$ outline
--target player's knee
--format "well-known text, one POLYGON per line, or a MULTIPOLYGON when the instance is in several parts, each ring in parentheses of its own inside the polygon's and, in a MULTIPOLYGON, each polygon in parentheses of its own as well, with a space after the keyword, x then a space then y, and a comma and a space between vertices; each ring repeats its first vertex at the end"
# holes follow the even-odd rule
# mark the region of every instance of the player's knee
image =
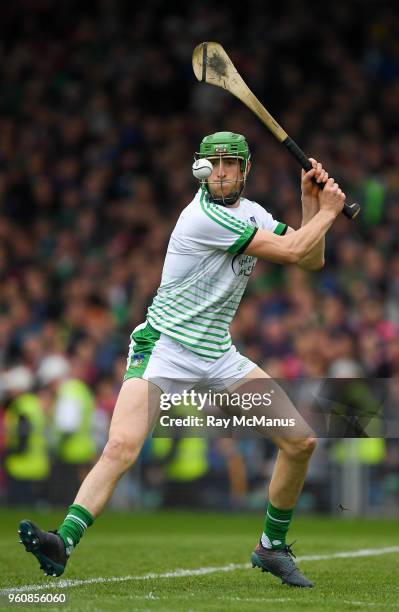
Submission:
POLYGON ((312 454, 317 446, 317 442, 316 438, 312 437, 303 438, 294 440, 290 440, 285 444, 283 449, 290 458, 297 460, 307 460, 312 454))
POLYGON ((140 446, 135 440, 128 440, 125 436, 119 435, 121 436, 114 436, 109 439, 105 447, 102 455, 104 459, 110 461, 119 465, 122 470, 127 469, 133 464, 140 450, 140 446))

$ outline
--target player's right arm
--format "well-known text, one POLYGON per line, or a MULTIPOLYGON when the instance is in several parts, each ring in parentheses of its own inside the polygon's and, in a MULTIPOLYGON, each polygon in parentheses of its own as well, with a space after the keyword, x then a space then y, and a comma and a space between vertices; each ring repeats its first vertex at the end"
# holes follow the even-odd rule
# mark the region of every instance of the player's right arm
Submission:
POLYGON ((259 229, 245 251, 246 254, 277 263, 285 264, 296 263, 306 256, 326 233, 343 207, 346 197, 333 178, 329 178, 319 196, 320 210, 308 223, 299 229, 281 236, 275 234, 266 230, 259 229))

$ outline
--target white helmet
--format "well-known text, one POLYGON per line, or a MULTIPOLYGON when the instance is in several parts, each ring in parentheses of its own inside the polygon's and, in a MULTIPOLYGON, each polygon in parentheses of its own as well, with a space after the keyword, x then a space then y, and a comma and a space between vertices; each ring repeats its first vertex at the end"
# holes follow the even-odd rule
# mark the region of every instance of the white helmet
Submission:
POLYGON ((34 382, 34 378, 33 374, 30 369, 25 366, 21 365, 14 367, 7 371, 2 375, 2 389, 6 392, 12 392, 23 393, 29 391, 32 387, 34 382))
POLYGON ((328 375, 333 378, 358 378, 364 376, 364 373, 360 363, 353 359, 345 358, 337 358, 331 365, 329 370, 328 375))
POLYGON ((62 379, 69 373, 70 365, 66 358, 60 355, 50 355, 41 360, 37 373, 38 382, 41 386, 46 385, 58 379, 62 379))

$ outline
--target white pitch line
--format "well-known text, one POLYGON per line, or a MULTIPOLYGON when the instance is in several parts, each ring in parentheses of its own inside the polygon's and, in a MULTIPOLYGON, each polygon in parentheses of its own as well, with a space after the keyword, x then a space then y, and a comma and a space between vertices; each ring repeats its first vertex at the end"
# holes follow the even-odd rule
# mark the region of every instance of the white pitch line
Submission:
POLYGON ((194 569, 178 569, 170 572, 160 573, 150 573, 142 575, 132 575, 103 578, 101 577, 82 580, 60 580, 56 582, 53 581, 48 583, 9 588, 0 590, 0 595, 6 594, 11 592, 30 591, 39 591, 49 589, 59 589, 99 583, 113 583, 140 580, 146 580, 164 578, 173 578, 204 575, 219 572, 228 572, 237 569, 246 569, 250 567, 250 564, 228 564, 230 565, 219 567, 206 567, 194 569))
POLYGON ((298 556, 297 561, 311 561, 326 560, 338 558, 351 558, 362 557, 377 556, 397 552, 399 552, 399 546, 394 546, 378 549, 362 549, 355 551, 339 552, 330 554, 322 555, 310 555, 299 557, 298 556))
MULTIPOLYGON (((237 601, 257 603, 272 603, 295 602, 299 601, 295 598, 290 598, 286 597, 282 598, 252 598, 241 598, 243 597, 218 597, 219 600, 228 601, 237 601)), ((380 603, 372 602, 368 602, 347 600, 343 600, 339 602, 353 605, 374 607, 372 606, 380 606, 380 603)), ((393 607, 397 609, 397 604, 390 604, 384 603, 384 607, 393 607)), ((321 600, 316 600, 312 599, 312 604, 317 603, 321 600)), ((324 599, 321 601, 326 601, 324 599)))
MULTIPOLYGON (((51 589, 61 589, 96 584, 114 583, 130 581, 136 581, 167 578, 177 578, 189 576, 199 576, 221 572, 228 572, 241 569, 247 569, 251 567, 250 563, 243 564, 230 564, 225 566, 215 567, 205 567, 194 569, 178 569, 173 571, 161 573, 149 573, 141 575, 133 575, 109 577, 103 577, 91 578, 83 580, 73 580, 71 579, 54 581, 45 583, 6 588, 0 590, 0 595, 17 592, 41 591, 51 589)), ((399 546, 395 546, 377 549, 362 549, 353 551, 341 552, 319 555, 307 555, 296 558, 297 562, 306 561, 314 561, 329 560, 339 558, 352 558, 376 556, 399 552, 399 546)))

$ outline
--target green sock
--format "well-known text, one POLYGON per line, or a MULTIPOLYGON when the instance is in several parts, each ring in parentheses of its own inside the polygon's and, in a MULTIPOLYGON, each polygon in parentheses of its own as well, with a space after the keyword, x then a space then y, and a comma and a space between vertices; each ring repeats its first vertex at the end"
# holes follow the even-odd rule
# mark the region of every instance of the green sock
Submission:
POLYGON ((67 556, 69 556, 78 543, 88 527, 93 524, 94 520, 90 512, 83 507, 77 504, 74 504, 69 507, 68 512, 63 522, 58 529, 59 534, 63 540, 65 545, 67 556))
POLYGON ((277 549, 283 549, 286 545, 285 540, 286 534, 288 531, 291 521, 293 513, 293 509, 288 510, 286 509, 282 510, 274 507, 269 501, 266 514, 264 533, 262 534, 261 541, 262 545, 266 548, 277 549))

